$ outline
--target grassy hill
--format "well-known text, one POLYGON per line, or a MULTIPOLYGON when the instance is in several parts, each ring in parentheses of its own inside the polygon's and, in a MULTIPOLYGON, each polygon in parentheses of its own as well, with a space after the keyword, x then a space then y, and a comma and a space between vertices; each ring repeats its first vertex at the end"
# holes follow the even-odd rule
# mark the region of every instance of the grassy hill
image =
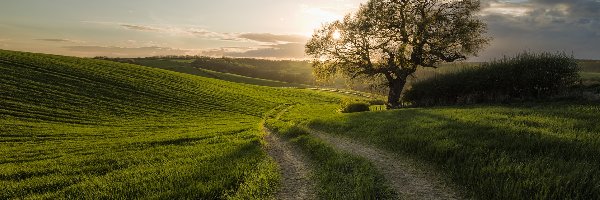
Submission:
POLYGON ((303 124, 330 134, 349 138, 373 145, 399 155, 413 157, 435 167, 456 183, 464 187, 466 195, 481 199, 600 199, 600 139, 598 135, 600 131, 600 106, 596 103, 555 102, 506 105, 483 105, 404 109, 390 111, 343 114, 335 112, 339 105, 320 106, 295 106, 280 117, 284 121, 303 124))
POLYGON ((178 72, 200 76, 209 78, 213 78, 237 83, 241 83, 264 86, 277 87, 308 87, 307 85, 264 79, 239 75, 238 74, 226 73, 205 69, 193 66, 190 64, 196 60, 192 59, 180 59, 158 58, 150 58, 128 58, 122 59, 118 58, 110 59, 109 60, 139 65, 146 66, 178 72))
POLYGON ((170 60, 166 63, 152 63, 165 69, 107 61, 0 50, 0 156, 0 199, 262 199, 271 197, 279 182, 278 165, 265 153, 263 135, 257 124, 269 115, 275 128, 291 137, 290 141, 309 155, 316 169, 320 197, 389 198, 382 176, 370 162, 332 148, 294 126, 299 123, 335 135, 360 140, 399 155, 407 155, 433 166, 465 189, 467 196, 486 199, 600 199, 600 168, 598 104, 572 102, 508 105, 487 105, 405 109, 392 111, 343 114, 336 111, 341 93, 313 90, 277 88, 235 83, 206 77, 203 70, 184 72, 190 68, 178 67, 177 63, 187 64, 191 60, 170 60))
POLYGON ((88 199, 109 198, 119 199, 128 198, 208 198, 266 198, 273 192, 278 181, 277 166, 263 150, 262 134, 257 126, 264 113, 284 103, 332 102, 337 99, 324 93, 294 89, 282 89, 233 83, 219 80, 142 66, 90 59, 17 52, 0 50, 0 144, 0 199, 21 198, 45 199, 68 198, 88 199))

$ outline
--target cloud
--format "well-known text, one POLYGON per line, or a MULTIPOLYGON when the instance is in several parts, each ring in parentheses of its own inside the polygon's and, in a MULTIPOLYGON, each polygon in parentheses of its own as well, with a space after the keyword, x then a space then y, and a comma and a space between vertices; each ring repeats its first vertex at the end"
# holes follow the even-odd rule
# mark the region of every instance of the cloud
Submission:
POLYGON ((68 39, 52 38, 43 38, 41 39, 33 39, 35 40, 49 42, 63 42, 80 43, 85 43, 82 41, 68 39))
POLYGON ((194 27, 179 27, 157 26, 142 25, 130 24, 118 24, 122 27, 132 30, 137 31, 154 32, 170 34, 176 36, 181 36, 198 37, 206 39, 220 40, 229 41, 251 41, 263 43, 279 44, 280 43, 302 43, 306 42, 309 38, 303 36, 297 35, 284 35, 268 33, 224 33, 216 32, 200 28, 194 27))
POLYGON ((120 25, 128 29, 140 31, 162 31, 162 29, 149 26, 140 25, 122 24, 120 25))
POLYGON ((600 1, 592 0, 525 0, 511 1, 487 0, 482 3, 481 17, 485 20, 489 28, 489 33, 494 39, 491 45, 481 54, 480 59, 484 60, 508 54, 509 55, 525 50, 573 53, 576 58, 585 58, 600 59, 600 40, 596 39, 600 37, 600 1))
POLYGON ((243 52, 225 52, 224 56, 237 57, 251 57, 268 58, 291 59, 301 59, 306 58, 304 51, 304 44, 300 43, 289 43, 285 44, 281 44, 267 45, 260 48, 243 52))
POLYGON ((279 35, 268 33, 244 33, 237 36, 240 38, 256 41, 261 42, 277 44, 280 43, 304 43, 309 40, 308 39, 308 38, 303 36, 297 35, 279 35))
POLYGON ((75 54, 89 57, 96 56, 121 57, 146 57, 150 56, 173 55, 196 55, 202 50, 188 49, 181 49, 166 47, 159 47, 155 46, 151 47, 126 47, 104 46, 65 46, 63 48, 75 54))
POLYGON ((487 15, 508 15, 516 17, 525 15, 533 9, 530 6, 520 5, 512 3, 503 3, 491 2, 483 9, 482 10, 482 15, 486 16, 487 15))
POLYGON ((205 39, 222 40, 235 41, 239 41, 242 39, 237 37, 237 34, 231 33, 222 33, 211 31, 204 29, 196 27, 186 27, 164 26, 155 26, 145 25, 129 24, 125 24, 113 23, 130 30, 148 32, 153 32, 170 35, 170 36, 187 37, 197 37, 205 39))
POLYGON ((207 30, 203 29, 191 28, 184 31, 185 32, 192 35, 193 36, 199 37, 207 39, 221 40, 230 41, 241 41, 241 38, 238 37, 237 34, 233 33, 221 33, 207 30))

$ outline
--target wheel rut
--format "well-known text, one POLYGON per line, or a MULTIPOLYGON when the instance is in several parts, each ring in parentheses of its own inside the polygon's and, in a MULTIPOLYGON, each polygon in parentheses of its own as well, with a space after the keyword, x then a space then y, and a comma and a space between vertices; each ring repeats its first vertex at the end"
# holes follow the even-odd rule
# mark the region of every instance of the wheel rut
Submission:
POLYGON ((366 145, 354 141, 346 138, 338 137, 316 130, 306 127, 302 127, 306 131, 324 141, 329 143, 337 149, 360 156, 372 162, 380 172, 384 175, 401 199, 459 199, 456 192, 445 182, 440 178, 432 173, 414 166, 415 161, 407 158, 403 158, 385 151, 366 145))
MULTIPOLYGON (((311 178, 312 174, 312 170, 307 159, 299 150, 271 130, 264 126, 265 123, 263 119, 261 126, 265 134, 264 138, 267 142, 266 149, 267 153, 275 160, 280 167, 282 177, 280 190, 275 195, 275 199, 290 200, 309 200, 317 198, 316 191, 316 183, 311 178)), ((288 109, 284 109, 276 115, 275 119, 277 119, 288 109)))
POLYGON ((300 152, 281 138, 267 129, 265 129, 266 134, 265 138, 268 143, 267 150, 268 154, 275 159, 280 167, 282 175, 282 184, 280 190, 276 195, 276 199, 316 199, 316 195, 314 191, 315 185, 310 179, 311 174, 311 170, 305 159, 300 152))

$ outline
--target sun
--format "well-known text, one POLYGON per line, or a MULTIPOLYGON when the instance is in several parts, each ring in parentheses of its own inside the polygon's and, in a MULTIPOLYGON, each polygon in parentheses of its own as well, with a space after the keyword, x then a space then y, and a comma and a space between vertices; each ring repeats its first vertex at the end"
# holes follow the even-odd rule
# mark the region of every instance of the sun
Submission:
POLYGON ((341 34, 339 30, 337 30, 332 33, 332 37, 334 40, 338 40, 341 39, 341 34))

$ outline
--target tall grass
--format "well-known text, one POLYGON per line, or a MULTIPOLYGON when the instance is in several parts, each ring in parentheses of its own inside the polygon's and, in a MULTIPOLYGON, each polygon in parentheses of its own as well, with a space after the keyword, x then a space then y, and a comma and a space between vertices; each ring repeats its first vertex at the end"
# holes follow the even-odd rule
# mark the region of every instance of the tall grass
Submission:
POLYGON ((565 92, 570 87, 575 85, 579 80, 579 69, 574 58, 564 54, 538 53, 540 54, 524 52, 511 58, 507 57, 473 68, 465 68, 456 72, 434 76, 434 77, 414 83, 411 88, 405 94, 403 99, 415 105, 445 105, 490 102, 501 102, 515 100, 548 98, 565 92))
POLYGON ((599 114, 600 106, 593 104, 559 103, 547 103, 538 105, 526 104, 507 106, 471 106, 405 109, 381 112, 371 112, 342 114, 334 112, 336 104, 318 107, 298 106, 289 110, 289 114, 283 116, 283 120, 307 123, 312 128, 343 137, 347 137, 375 145, 394 153, 411 156, 429 163, 436 167, 466 189, 466 193, 478 199, 600 199, 600 119, 599 114))

